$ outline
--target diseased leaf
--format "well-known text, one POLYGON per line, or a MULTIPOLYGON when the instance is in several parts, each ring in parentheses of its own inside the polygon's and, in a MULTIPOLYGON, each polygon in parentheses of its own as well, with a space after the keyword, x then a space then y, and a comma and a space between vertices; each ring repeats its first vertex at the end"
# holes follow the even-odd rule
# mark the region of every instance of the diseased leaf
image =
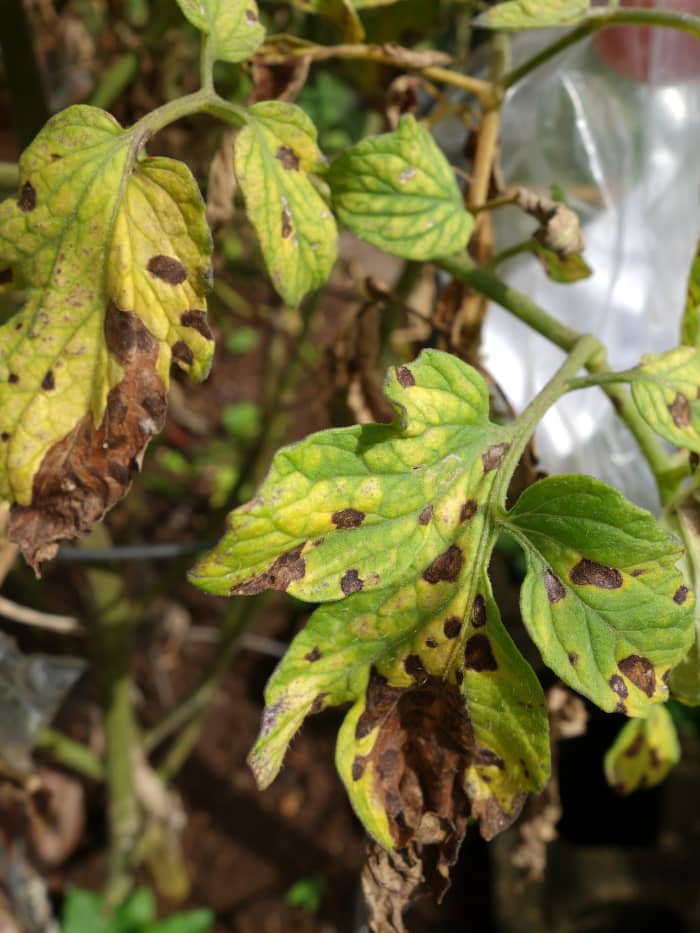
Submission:
POLYGON ((520 594, 523 620, 547 665, 565 682, 607 711, 618 710, 640 718, 649 715, 650 704, 668 699, 666 678, 671 668, 683 657, 691 642, 694 598, 674 565, 683 554, 675 540, 659 527, 653 516, 629 502, 618 491, 588 476, 560 476, 542 480, 524 491, 507 518, 506 530, 522 544, 529 569, 520 594))
POLYGON ((54 553, 58 542, 84 534, 125 492, 147 442, 163 426, 171 360, 200 380, 208 373, 214 347, 205 312, 204 292, 209 274, 211 244, 201 196, 186 165, 169 159, 141 157, 139 138, 121 129, 111 116, 93 107, 75 106, 54 117, 20 158, 20 196, 0 205, 0 269, 28 298, 22 310, 0 329, 0 498, 13 503, 8 534, 34 566, 54 553))
POLYGON ((654 706, 646 719, 632 719, 625 724, 605 756, 605 775, 610 786, 620 794, 627 795, 637 790, 649 788, 661 783, 680 759, 681 749, 673 720, 664 705, 654 706))
POLYGON ((631 387, 632 396, 638 410, 647 423, 659 434, 671 443, 700 454, 700 352, 689 347, 680 347, 662 354, 642 356, 640 367, 635 371, 631 387))
POLYGON ((534 252, 540 261, 547 276, 554 281, 561 284, 570 284, 587 278, 592 275, 592 270, 583 258, 580 253, 574 253, 564 256, 560 256, 555 252, 535 242, 534 252))
POLYGON ((259 14, 256 0, 177 0, 179 6, 186 17, 196 28, 208 36, 212 51, 213 60, 220 60, 234 63, 250 59, 265 39, 265 29, 259 21, 259 14))
POLYGON ((687 285, 687 296, 685 309, 682 321, 681 334, 681 343, 700 350, 700 241, 698 241, 697 249, 692 263, 687 285))
POLYGON ((495 30, 511 30, 516 31, 573 25, 585 19, 590 9, 590 0, 507 0, 507 2, 497 4, 475 18, 474 25, 495 30))
POLYGON ((331 211, 312 183, 308 175, 322 163, 323 158, 316 144, 316 130, 310 119, 297 106, 279 101, 265 101, 252 106, 248 112, 252 119, 239 133, 235 145, 235 165, 240 185, 245 197, 248 214, 258 236, 269 273, 279 293, 288 304, 296 307, 306 293, 325 283, 335 260, 337 248, 337 230, 331 211))
POLYGON ((395 255, 418 261, 430 260, 463 250, 473 229, 473 217, 464 209, 462 197, 449 164, 428 131, 409 115, 401 118, 395 132, 365 139, 345 152, 332 163, 328 178, 331 187, 334 207, 340 221, 365 241, 395 255))
POLYGON ((255 500, 231 514, 229 531, 216 550, 201 561, 190 577, 199 587, 217 594, 252 594, 270 586, 302 598, 323 603, 296 638, 268 686, 263 726, 250 761, 262 787, 278 773, 287 745, 307 714, 331 705, 354 702, 338 737, 337 764, 356 810, 372 835, 385 847, 427 842, 427 831, 446 861, 460 843, 468 811, 480 818, 482 833, 488 839, 515 819, 527 792, 541 790, 549 770, 547 718, 541 686, 502 626, 485 571, 495 536, 487 505, 513 430, 488 421, 488 392, 481 375, 455 358, 435 351, 424 351, 415 363, 391 370, 384 390, 402 419, 389 425, 365 425, 322 432, 279 452, 255 500))
MULTIPOLYGON (((680 566, 689 585, 696 591, 700 577, 700 500, 698 490, 692 490, 667 519, 670 529, 679 535, 685 546, 685 555, 680 566)), ((695 706, 700 705, 700 603, 696 600, 694 614, 694 640, 688 652, 670 673, 669 684, 672 697, 688 705, 695 706)))

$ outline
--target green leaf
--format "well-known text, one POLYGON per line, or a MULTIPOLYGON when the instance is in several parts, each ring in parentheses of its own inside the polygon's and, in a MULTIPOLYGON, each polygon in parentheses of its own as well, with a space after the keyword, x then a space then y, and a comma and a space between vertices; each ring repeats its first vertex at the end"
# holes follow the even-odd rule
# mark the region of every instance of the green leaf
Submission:
POLYGON ((245 595, 276 587, 305 600, 323 603, 297 637, 268 685, 263 726, 250 760, 260 784, 266 787, 279 771, 286 747, 307 714, 340 703, 353 702, 338 738, 337 763, 355 808, 370 832, 385 846, 404 845, 427 812, 437 812, 446 825, 459 826, 458 801, 480 818, 482 833, 488 838, 513 821, 527 792, 541 790, 550 769, 547 718, 541 685, 504 630, 485 574, 495 535, 488 503, 513 431, 488 421, 488 391, 481 375, 454 357, 426 349, 415 363, 390 370, 384 391, 402 418, 390 425, 367 425, 324 431, 277 453, 267 478, 251 503, 231 513, 227 536, 193 569, 192 582, 211 593, 245 595), (406 751, 405 722, 412 716, 428 744, 420 747, 422 781, 434 784, 423 811, 414 796, 397 809, 403 790, 416 780, 416 761, 406 751), (440 792, 441 781, 450 781, 462 773, 456 796, 440 792))
POLYGON ((586 18, 590 10, 590 0, 508 0, 508 2, 499 3, 475 18, 474 25, 495 30, 509 30, 516 31, 573 25, 578 23, 586 18))
POLYGON ((591 269, 583 258, 580 253, 573 253, 563 256, 543 246, 535 241, 533 251, 540 261, 548 278, 560 284, 570 284, 588 278, 593 274, 591 269))
POLYGON ((676 729, 670 714, 662 704, 653 708, 646 719, 632 719, 624 725, 613 744, 605 755, 605 775, 610 786, 621 794, 626 795, 636 790, 649 788, 661 783, 680 759, 681 751, 676 729))
POLYGON ((199 909, 175 914, 159 922, 150 924, 133 933, 209 933, 213 926, 215 921, 214 913, 210 909, 201 908, 199 909))
POLYGON ((92 933, 115 933, 114 923, 110 918, 103 914, 103 901, 100 895, 90 891, 74 888, 68 890, 64 903, 61 930, 65 933, 84 933, 88 930, 92 933))
POLYGON ((319 287, 327 280, 336 257, 337 231, 332 213, 310 180, 309 174, 321 165, 323 158, 316 144, 316 129, 304 112, 294 105, 277 101, 258 103, 249 109, 250 122, 238 135, 235 145, 235 165, 240 185, 245 197, 248 215, 258 235, 267 267, 277 290, 288 305, 297 306, 307 292, 319 287))
POLYGON ((323 894, 327 885, 326 879, 318 875, 313 875, 309 877, 300 879, 290 887, 285 896, 285 900, 289 905, 300 907, 310 913, 317 913, 321 905, 323 894))
POLYGON ((2 277, 27 294, 26 305, 0 331, 0 498, 15 503, 8 532, 33 565, 53 554, 58 541, 84 534, 125 492, 150 436, 160 430, 164 422, 170 365, 175 362, 197 379, 205 377, 210 366, 214 346, 206 318, 204 294, 210 272, 211 241, 200 193, 186 165, 169 159, 143 157, 140 136, 122 130, 111 116, 95 108, 76 105, 54 117, 20 158, 20 196, 0 205, 0 267, 2 277))
POLYGON ((561 476, 542 480, 525 490, 508 516, 506 530, 520 542, 526 554, 528 572, 521 591, 521 607, 524 623, 547 664, 563 681, 588 697, 605 711, 619 710, 634 716, 648 716, 651 704, 668 698, 666 675, 687 651, 692 637, 693 599, 675 565, 683 553, 675 540, 659 527, 653 516, 629 502, 620 493, 597 480, 583 476, 561 476))
POLYGON ((208 36, 214 61, 220 60, 234 63, 250 59, 265 39, 265 29, 259 21, 259 15, 256 0, 177 0, 179 6, 186 17, 196 28, 208 36))
POLYGON ((404 116, 394 132, 365 139, 341 155, 332 163, 328 178, 338 219, 365 241, 395 255, 418 261, 426 261, 457 252, 464 248, 473 228, 473 217, 464 209, 462 197, 449 164, 426 128, 416 122, 412 116, 404 116))
POLYGON ((698 241, 697 249, 692 263, 687 285, 687 299, 681 327, 681 342, 696 349, 700 349, 700 241, 698 241))
POLYGON ((680 347, 662 354, 643 356, 639 368, 635 370, 631 386, 632 397, 638 410, 646 422, 661 436, 678 446, 700 454, 700 352, 689 347, 680 347))

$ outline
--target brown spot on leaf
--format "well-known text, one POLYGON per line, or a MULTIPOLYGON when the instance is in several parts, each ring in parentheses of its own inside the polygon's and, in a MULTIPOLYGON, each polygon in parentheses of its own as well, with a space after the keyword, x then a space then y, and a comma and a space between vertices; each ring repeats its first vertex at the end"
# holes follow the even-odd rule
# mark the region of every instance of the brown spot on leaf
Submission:
POLYGON ((483 748, 479 748, 475 750, 474 759, 477 763, 484 765, 497 767, 501 770, 505 770, 505 763, 503 759, 491 749, 483 748))
POLYGON ((486 606, 484 598, 480 593, 475 598, 472 610, 472 624, 474 628, 483 627, 487 622, 487 617, 486 606))
POLYGON ((686 601, 689 591, 687 587, 682 584, 676 591, 673 596, 673 601, 678 604, 681 605, 686 601))
POLYGON ((45 373, 45 374, 42 380, 41 385, 42 390, 49 391, 53 390, 55 387, 55 380, 53 372, 50 370, 45 373))
POLYGON ((495 671, 499 668, 493 654, 490 642, 487 636, 483 634, 477 634, 470 637, 465 648, 465 664, 466 668, 477 672, 495 671))
POLYGON ((268 569, 246 581, 233 587, 229 595, 254 595, 266 589, 286 590, 291 583, 303 579, 306 571, 305 560, 300 556, 303 549, 303 544, 284 552, 278 556, 268 569))
POLYGON ((619 701, 614 708, 614 712, 626 715, 627 713, 627 707, 623 701, 619 701))
POLYGON ((673 421, 677 428, 684 429, 690 425, 691 421, 691 411, 690 404, 686 396, 680 393, 677 393, 672 404, 667 406, 673 421))
POLYGON ((616 589, 622 587, 623 581, 620 571, 612 567, 583 558, 570 572, 569 576, 572 583, 579 585, 590 585, 604 589, 616 589))
POLYGON ((176 286, 183 283, 187 278, 187 272, 183 264, 177 258, 161 255, 156 255, 151 258, 148 263, 147 268, 150 274, 170 285, 176 286))
POLYGON ((638 733, 628 747, 624 751, 625 757, 633 758, 638 754, 642 747, 644 742, 642 734, 638 733))
POLYGON ((284 202, 281 213, 281 235, 283 239, 289 238, 293 232, 293 228, 291 214, 288 205, 284 202))
POLYGON ((182 326, 193 328, 203 337, 208 340, 213 340, 213 335, 208 323, 207 315, 205 311, 197 309, 191 309, 182 313, 180 320, 182 326))
POLYGON ((444 621, 443 628, 445 636, 449 639, 453 639, 459 635, 462 625, 460 619, 456 616, 451 616, 444 621))
POLYGON ((425 643, 426 647, 433 649, 437 647, 439 643, 438 643, 436 639, 430 637, 426 639, 425 643))
POLYGON ((258 18, 254 10, 250 9, 246 9, 246 13, 245 14, 247 22, 251 24, 255 24, 258 22, 258 18))
POLYGON ((551 604, 555 604, 562 600, 566 594, 565 588, 557 576, 550 569, 546 569, 544 573, 544 584, 548 599, 551 604))
POLYGON ((428 524, 432 518, 434 513, 434 509, 433 505, 428 505, 421 510, 418 520, 420 525, 424 526, 428 524))
POLYGON ((356 756, 351 767, 351 775, 354 782, 360 780, 364 773, 367 759, 363 756, 356 756))
POLYGON ((361 740, 376 728, 380 723, 384 721, 391 711, 404 691, 400 688, 389 686, 386 678, 379 674, 373 669, 371 673, 366 695, 365 708, 357 721, 355 735, 357 740, 361 740))
POLYGON ((165 387, 157 374, 158 344, 139 319, 131 312, 123 312, 110 302, 104 325, 106 344, 123 368, 123 380, 108 393, 103 421, 96 427, 89 412, 80 420, 69 434, 47 451, 34 478, 30 505, 12 507, 8 535, 18 544, 28 563, 38 572, 39 563, 54 556, 59 542, 80 537, 88 532, 125 494, 149 437, 163 426, 166 407, 165 387), (160 400, 158 418, 144 408, 143 399, 160 400))
POLYGON ((404 661, 404 668, 407 674, 416 680, 417 684, 422 684, 427 680, 428 676, 422 661, 418 655, 412 654, 406 657, 404 661))
POLYGON ((0 269, 0 284, 6 284, 10 283, 13 279, 13 272, 11 268, 0 269))
POLYGON ((618 667, 622 674, 627 677, 630 681, 649 697, 652 697, 656 688, 656 679, 654 666, 648 659, 639 655, 634 654, 625 658, 618 662, 618 667))
POLYGON ((346 529, 355 528, 361 525, 365 517, 365 513, 352 508, 349 508, 337 511, 332 514, 331 519, 336 528, 341 529, 346 529))
POLYGON ((305 660, 312 663, 317 661, 323 656, 318 646, 313 646, 315 647, 303 656, 305 660))
POLYGON ((5 442, 10 439, 10 434, 7 432, 2 432, 2 434, 0 434, 0 440, 4 441, 5 442))
POLYGON ((469 499, 461 506, 460 513, 460 522, 462 523, 471 519, 476 513, 478 506, 475 500, 469 499))
POLYGON ((323 709, 326 698, 330 696, 330 692, 320 692, 314 699, 310 708, 310 714, 318 714, 323 709))
POLYGON ((451 545, 445 552, 437 557, 423 572, 422 576, 425 581, 431 584, 436 584, 442 581, 454 582, 458 577, 463 565, 464 560, 462 550, 456 545, 451 545))
POLYGON ((639 568, 631 571, 630 575, 633 577, 638 577, 644 574, 645 570, 643 568, 639 568))
POLYGON ((487 473, 496 468, 500 463, 511 445, 505 443, 501 443, 490 446, 481 456, 484 473, 487 473))
POLYGON ((194 359, 193 353, 190 347, 184 341, 180 340, 172 346, 172 355, 175 360, 185 365, 191 365, 194 359))
POLYGON ((397 380, 402 387, 407 388, 415 386, 416 382, 413 374, 409 368, 405 366, 400 366, 395 369, 397 380))
POLYGON ((19 377, 18 375, 14 373, 10 373, 8 377, 8 382, 11 384, 17 384, 19 381, 19 377))
POLYGON ((341 579, 340 584, 343 593, 347 596, 359 591, 363 589, 364 582, 360 578, 357 569, 348 569, 341 579))
POLYGON ((276 151, 275 156, 287 171, 299 171, 300 160, 292 148, 281 144, 276 151))
POLYGON ((579 658, 578 654, 575 652, 568 652, 568 658, 569 662, 572 666, 576 666, 578 662, 579 658))
POLYGON ((652 746, 649 751, 650 763, 652 768, 656 769, 660 767, 662 763, 656 748, 652 746))
POLYGON ((104 331, 105 341, 108 349, 116 358, 120 364, 126 365, 136 357, 143 356, 150 356, 157 352, 158 347, 156 340, 136 314, 119 309, 114 302, 110 300, 104 322, 104 331))
POLYGON ((618 674, 614 674, 609 679, 608 683, 611 688, 617 695, 623 699, 627 698, 628 694, 628 689, 622 677, 618 674))
POLYGON ((31 183, 27 180, 22 187, 19 198, 17 203, 20 210, 26 213, 34 210, 36 206, 36 192, 31 183))

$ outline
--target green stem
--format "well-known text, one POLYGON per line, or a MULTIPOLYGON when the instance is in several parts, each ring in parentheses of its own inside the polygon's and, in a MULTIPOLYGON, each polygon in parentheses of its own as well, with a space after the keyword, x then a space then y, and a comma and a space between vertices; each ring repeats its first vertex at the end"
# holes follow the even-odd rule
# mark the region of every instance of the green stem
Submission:
POLYGON ((601 345, 593 335, 583 335, 579 339, 560 368, 517 419, 514 437, 499 469, 499 476, 494 486, 492 501, 501 514, 505 511, 506 498, 510 482, 525 449, 537 426, 550 407, 564 394, 568 391, 571 380, 579 370, 600 353, 601 345))
POLYGON ((519 255, 532 252, 536 242, 531 238, 529 238, 501 251, 492 257, 485 266, 486 269, 493 270, 504 262, 519 255))
POLYGON ((214 66, 213 48, 210 36, 203 33, 201 39, 200 76, 202 89, 209 92, 214 92, 213 70, 214 66))
POLYGON ((154 134, 176 121, 195 114, 208 114, 230 125, 238 127, 245 125, 248 119, 245 108, 233 104, 221 97, 211 88, 204 88, 196 92, 169 102, 147 114, 131 127, 130 132, 135 136, 139 143, 147 141, 154 134))
POLYGON ((35 740, 34 747, 38 750, 44 752, 61 765, 72 770, 85 777, 95 781, 104 781, 105 771, 103 763, 99 757, 84 744, 73 740, 59 732, 49 728, 45 728, 40 731, 35 740))
POLYGON ((638 8, 625 8, 610 10, 598 10, 591 12, 586 20, 516 68, 510 71, 505 77, 502 84, 503 89, 507 90, 537 68, 569 47, 596 32, 609 26, 624 25, 635 25, 651 27, 662 27, 678 30, 700 39, 700 17, 686 13, 638 8))
POLYGON ((197 744, 222 677, 227 670, 239 648, 240 637, 254 620, 262 604, 260 600, 243 602, 236 600, 231 605, 215 651, 214 659, 205 678, 185 700, 144 737, 144 749, 151 751, 173 732, 185 726, 172 745, 157 770, 163 781, 168 782, 173 778, 197 744))
MULTIPOLYGON (((440 259, 436 264, 454 277, 490 298, 566 352, 570 354, 583 335, 557 320, 524 294, 509 286, 487 269, 478 266, 466 255, 440 259)), ((603 385, 604 390, 635 438, 655 477, 662 502, 667 502, 669 491, 665 476, 669 469, 669 455, 654 433, 638 412, 629 392, 623 385, 603 385)), ((587 361, 587 368, 591 374, 606 374, 610 372, 603 347, 600 343, 598 353, 587 361)))

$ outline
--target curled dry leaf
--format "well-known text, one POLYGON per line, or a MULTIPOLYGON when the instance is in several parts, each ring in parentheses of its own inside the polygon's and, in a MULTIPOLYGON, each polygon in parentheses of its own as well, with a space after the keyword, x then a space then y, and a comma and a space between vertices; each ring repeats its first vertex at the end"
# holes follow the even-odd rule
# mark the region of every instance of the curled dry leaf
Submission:
POLYGON ((535 193, 519 186, 514 193, 515 203, 524 211, 537 220, 540 225, 534 236, 535 240, 544 247, 552 251, 561 259, 581 252, 584 248, 584 242, 577 214, 565 204, 535 193))
POLYGON ((420 82, 418 78, 412 75, 402 75, 391 82, 387 91, 387 99, 386 113, 388 122, 392 129, 396 129, 401 117, 407 114, 416 115, 418 108, 418 95, 420 87, 420 82))
POLYGON ((111 116, 96 108, 77 105, 52 118, 21 158, 19 195, 0 206, 0 266, 6 279, 28 295, 24 308, 0 329, 0 497, 12 503, 8 534, 34 568, 54 554, 60 541, 83 535, 124 495, 151 436, 163 428, 171 360, 200 380, 208 373, 214 346, 205 313, 204 293, 210 274, 211 241, 199 192, 187 166, 169 159, 144 157, 139 134, 122 130, 111 116))
POLYGON ((252 103, 268 100, 279 100, 289 102, 294 102, 307 80, 311 60, 309 56, 295 55, 275 62, 267 61, 265 55, 261 54, 253 58, 251 71, 253 83, 252 103))

